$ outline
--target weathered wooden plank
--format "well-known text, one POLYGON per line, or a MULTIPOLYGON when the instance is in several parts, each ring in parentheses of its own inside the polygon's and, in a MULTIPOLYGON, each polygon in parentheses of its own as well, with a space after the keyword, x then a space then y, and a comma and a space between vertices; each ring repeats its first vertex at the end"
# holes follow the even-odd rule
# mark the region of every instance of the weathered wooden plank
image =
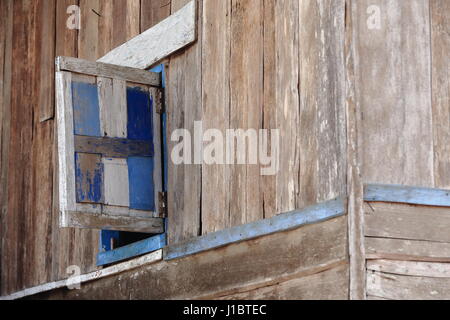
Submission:
MULTIPOLYGON (((264 80, 263 75, 263 65, 264 61, 263 50, 263 13, 263 0, 248 1, 244 0, 231 0, 231 7, 232 14, 230 32, 231 43, 230 54, 230 109, 229 128, 236 129, 251 130, 256 133, 261 127, 264 80)), ((229 180, 230 199, 229 200, 230 226, 235 226, 263 219, 263 213, 260 188, 260 166, 258 162, 258 148, 257 141, 247 138, 243 135, 235 137, 231 140, 236 146, 238 139, 244 138, 245 150, 237 150, 233 147, 230 159, 234 165, 230 165, 229 180), (244 162, 239 161, 240 157, 244 157, 244 162)))
POLYGON ((113 63, 119 65, 143 69, 147 68, 178 50, 188 45, 196 40, 196 1, 192 1, 184 7, 156 25, 103 56, 99 61, 105 63, 113 63))
POLYGON ((371 260, 367 262, 367 269, 369 270, 392 274, 404 275, 413 276, 423 277, 442 278, 450 278, 450 263, 425 262, 411 261, 382 260, 371 260))
POLYGON ((370 271, 367 275, 367 294, 378 297, 396 300, 433 300, 437 299, 446 300, 450 299, 450 278, 441 278, 421 277, 400 275, 388 274, 375 271, 370 271))
POLYGON ((407 205, 380 203, 373 203, 369 206, 366 202, 364 206, 365 216, 365 235, 372 237, 395 238, 400 239, 423 240, 441 242, 450 242, 450 233, 448 232, 450 227, 450 208, 427 207, 407 205))
POLYGON ((111 230, 148 233, 158 234, 164 232, 164 226, 163 219, 150 217, 146 218, 137 217, 115 216, 110 216, 78 212, 68 211, 63 213, 66 223, 65 227, 111 230))
POLYGON ((432 87, 432 103, 433 125, 434 147, 434 177, 435 186, 437 187, 450 189, 450 144, 448 143, 450 140, 450 82, 449 78, 450 62, 448 55, 450 51, 450 38, 449 34, 450 26, 450 3, 445 0, 435 0, 430 1, 431 25, 431 55, 432 67, 431 71, 432 87))
POLYGON ((127 112, 126 89, 126 82, 122 80, 99 77, 97 79, 98 94, 99 96, 100 116, 101 132, 104 136, 116 138, 127 138, 127 112))
POLYGON ((353 40, 356 29, 354 26, 354 1, 350 0, 346 0, 345 5, 345 38, 344 57, 345 61, 346 105, 347 150, 347 193, 348 197, 347 202, 349 242, 350 269, 349 298, 352 300, 358 299, 360 300, 366 298, 366 292, 365 283, 366 277, 364 237, 363 184, 363 179, 361 175, 362 167, 361 159, 362 157, 362 123, 360 105, 357 103, 355 95, 356 85, 355 76, 356 68, 355 53, 353 49, 353 40))
POLYGON ((127 40, 132 38, 140 34, 140 18, 141 0, 127 0, 126 3, 126 32, 127 40))
POLYGON ((163 163, 162 154, 163 150, 161 133, 162 128, 161 127, 162 115, 157 112, 157 110, 162 110, 163 107, 162 94, 161 90, 156 88, 150 87, 149 90, 150 98, 152 102, 152 117, 153 121, 152 125, 153 131, 153 148, 154 152, 153 161, 153 174, 154 198, 155 204, 154 211, 157 216, 164 214, 160 212, 159 199, 159 194, 164 191, 163 188, 163 173, 162 169, 163 163))
POLYGON ((104 177, 102 160, 100 154, 79 153, 75 153, 75 165, 76 187, 76 196, 77 202, 84 203, 103 203, 105 198, 104 189, 104 177))
POLYGON ((433 261, 450 262, 450 243, 435 242, 431 241, 408 240, 398 239, 379 238, 365 237, 365 244, 367 259, 389 259, 402 260, 425 261, 433 261))
POLYGON ((39 87, 39 120, 42 122, 54 118, 54 75, 55 73, 54 56, 56 41, 55 35, 56 31, 56 0, 51 0, 49 1, 41 1, 37 8, 39 16, 38 15, 37 25, 40 33, 38 37, 39 55, 37 58, 37 64, 39 64, 39 80, 37 84, 39 87))
POLYGON ((153 145, 150 141, 132 140, 121 138, 115 138, 95 137, 75 135, 74 138, 74 150, 77 152, 101 154, 106 157, 118 157, 125 158, 129 156, 148 156, 152 157, 154 154, 153 145))
POLYGON ((80 16, 80 20, 81 24, 78 33, 78 58, 83 59, 91 60, 95 60, 99 56, 98 52, 99 36, 99 20, 102 18, 99 16, 100 6, 100 0, 79 0, 80 16))
MULTIPOLYGON (((263 66, 263 85, 264 83, 263 92, 262 129, 270 131, 267 138, 267 150, 272 150, 272 133, 270 130, 278 129, 276 123, 277 104, 276 79, 275 75, 277 71, 276 62, 275 13, 276 0, 264 0, 264 13, 263 34, 264 40, 263 53, 264 57, 263 66)), ((262 209, 264 218, 270 218, 277 214, 276 203, 277 194, 276 189, 276 175, 266 175, 261 177, 261 184, 260 184, 262 200, 262 209)))
POLYGON ((172 245, 164 248, 164 259, 169 260, 178 258, 227 245, 233 243, 255 238, 274 233, 293 229, 303 225, 316 223, 345 214, 344 203, 342 199, 337 199, 306 208, 302 210, 298 210, 282 214, 269 219, 257 221, 208 234, 180 244, 172 245))
POLYGON ((1 87, 0 96, 0 135, 0 171, 0 240, 0 294, 3 295, 11 291, 9 281, 11 281, 9 277, 11 259, 10 252, 7 246, 9 237, 7 230, 7 225, 10 218, 8 214, 8 194, 9 158, 11 123, 11 99, 12 59, 13 9, 13 1, 9 0, 0 2, 0 12, 1 20, 0 24, 3 31, 0 36, 1 45, 1 49, 0 53, 3 63, 1 67, 0 82, 1 87))
MULTIPOLYGON (((134 269, 149 264, 159 262, 162 258, 162 250, 159 250, 132 260, 113 265, 109 267, 85 274, 80 275, 79 280, 80 284, 87 282, 122 273, 122 272, 134 269)), ((10 300, 19 299, 56 289, 66 287, 68 284, 67 280, 56 281, 47 283, 20 291, 14 293, 0 298, 0 300, 10 300)))
POLYGON ((294 149, 299 156, 294 163, 299 167, 297 196, 295 194, 297 208, 327 200, 346 194, 346 157, 345 88, 344 55, 345 33, 345 0, 333 1, 329 4, 325 5, 323 0, 300 1, 299 10, 299 83, 300 101, 299 112, 295 109, 295 105, 290 105, 291 115, 279 123, 282 127, 285 121, 289 123, 293 130, 299 131, 292 134, 297 141, 296 149, 292 148, 290 152, 295 155, 294 149))
POLYGON ((129 184, 129 199, 130 203, 129 205, 130 209, 145 210, 152 211, 154 212, 156 208, 156 202, 153 179, 154 179, 154 159, 147 157, 128 157, 127 162, 128 166, 129 184))
POLYGON ((341 217, 321 223, 314 224, 286 232, 282 232, 247 241, 173 261, 166 261, 142 267, 137 271, 122 273, 120 277, 112 277, 104 278, 94 282, 84 284, 78 292, 63 290, 53 291, 43 298, 75 299, 81 295, 85 299, 103 298, 108 299, 183 299, 201 297, 212 297, 220 295, 230 295, 238 292, 239 288, 256 288, 299 277, 314 273, 319 269, 326 270, 330 265, 346 263, 347 258, 346 217, 341 217))
POLYGON ((353 1, 355 7, 352 11, 355 23, 354 45, 356 66, 356 99, 361 108, 363 118, 362 127, 364 145, 363 160, 364 167, 362 173, 365 182, 428 186, 434 187, 432 115, 430 94, 431 90, 429 1, 418 0, 406 1, 374 0, 364 0, 362 1, 353 1))
POLYGON ((159 75, 155 73, 143 70, 111 64, 97 62, 93 62, 85 60, 68 57, 59 56, 56 61, 58 71, 68 71, 96 76, 106 77, 146 84, 157 87, 161 85, 159 75))
MULTIPOLYGON (((231 40, 230 36, 231 10, 231 1, 227 0, 219 3, 208 1, 203 2, 202 19, 203 23, 202 28, 203 39, 202 52, 202 122, 204 131, 212 128, 224 132, 229 127, 230 107, 230 56, 231 40)), ((229 189, 229 165, 212 163, 202 166, 202 190, 216 190, 216 192, 201 193, 201 218, 202 234, 213 232, 230 226, 229 189)))
POLYGON ((98 22, 99 24, 99 29, 98 56, 94 57, 96 59, 104 55, 111 50, 114 46, 112 42, 113 40, 113 6, 114 2, 109 0, 100 0, 99 7, 99 13, 101 17, 98 22))
POLYGON ((128 259, 135 257, 154 251, 159 250, 166 245, 166 237, 165 233, 160 235, 154 236, 144 240, 136 242, 126 246, 120 247, 120 248, 104 252, 100 252, 97 256, 97 265, 100 266, 110 264, 128 259))
MULTIPOLYGON (((202 30, 203 26, 202 19, 198 19, 198 40, 180 54, 171 56, 170 61, 170 67, 165 70, 168 77, 168 83, 166 91, 167 106, 167 146, 169 155, 178 141, 171 141, 169 135, 177 129, 187 129, 190 133, 194 132, 194 121, 202 121, 202 77, 197 76, 202 73, 202 30)), ((168 161, 167 183, 168 213, 168 243, 178 243, 197 236, 201 233, 201 217, 202 163, 175 165, 172 161, 168 161)), ((177 11, 189 2, 189 0, 175 0, 171 2, 172 14, 177 11)), ((198 16, 202 17, 203 6, 199 5, 198 16)), ((195 150, 192 142, 191 147, 194 152, 201 155, 201 150, 195 150)))
MULTIPOLYGON (((171 4, 164 0, 141 0, 140 21, 140 28, 141 32, 142 32, 152 27, 161 21, 169 16, 171 12, 171 4)), ((186 0, 182 1, 187 2, 186 0)))
POLYGON ((128 139, 135 140, 146 140, 151 141, 153 137, 153 133, 152 104, 148 89, 137 86, 130 86, 127 87, 126 93, 127 105, 128 103, 127 112, 128 123, 127 126, 127 133, 128 139))
POLYGON ((108 158, 103 158, 102 161, 104 169, 104 203, 108 205, 126 207, 128 207, 130 202, 129 199, 129 189, 128 168, 126 159, 108 158))
POLYGON ((277 1, 275 5, 275 31, 276 65, 277 71, 275 75, 276 79, 276 97, 277 101, 276 118, 276 126, 280 132, 279 149, 280 155, 278 173, 276 179, 277 213, 290 211, 304 206, 297 206, 297 202, 299 194, 299 172, 300 168, 299 131, 299 112, 300 108, 299 103, 300 99, 299 88, 299 1, 291 0, 287 1, 277 1))
POLYGON ((364 186, 364 201, 371 201, 390 202, 399 203, 405 203, 422 205, 439 206, 450 207, 450 190, 417 187, 397 185, 389 185, 369 184, 364 186))
POLYGON ((100 119, 99 105, 97 88, 96 84, 83 81, 79 81, 73 78, 72 79, 71 85, 72 95, 71 93, 73 111, 74 133, 78 135, 94 136, 98 137, 102 136, 101 130, 100 119))
POLYGON ((273 285, 267 286, 249 291, 218 298, 221 300, 348 300, 348 280, 349 274, 348 263, 343 265, 314 274, 290 280, 273 285))

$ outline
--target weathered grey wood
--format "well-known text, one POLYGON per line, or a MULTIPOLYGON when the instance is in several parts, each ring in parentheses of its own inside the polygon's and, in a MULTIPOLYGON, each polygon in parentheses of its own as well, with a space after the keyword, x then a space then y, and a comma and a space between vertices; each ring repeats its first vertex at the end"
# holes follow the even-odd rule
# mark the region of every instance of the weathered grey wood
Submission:
POLYGON ((103 165, 104 181, 104 204, 114 206, 129 207, 129 191, 128 168, 126 159, 116 158, 102 158, 103 165))
POLYGON ((97 83, 99 99, 100 121, 102 134, 107 137, 120 138, 127 138, 127 110, 126 87, 126 81, 122 80, 101 77, 97 77, 97 83))
POLYGON ((68 221, 66 227, 97 229, 124 231, 158 234, 164 232, 164 222, 162 218, 156 218, 150 217, 146 218, 121 216, 111 216, 88 213, 68 211, 64 213, 65 220, 68 221))
POLYGON ((365 216, 365 235, 372 237, 394 238, 401 239, 424 240, 440 242, 450 242, 450 208, 445 208, 405 205, 401 204, 377 203, 371 203, 370 205, 366 203, 364 206, 365 216))
POLYGON ((152 147, 152 143, 148 141, 130 140, 122 138, 105 138, 75 135, 74 138, 74 148, 75 152, 92 153, 101 154, 106 157, 120 157, 125 158, 131 156, 154 156, 154 151, 152 147))
POLYGON ((355 55, 353 45, 353 39, 356 29, 354 26, 354 1, 348 0, 345 3, 346 10, 344 59, 345 58, 346 107, 347 157, 347 202, 349 241, 350 271, 349 297, 353 300, 356 299, 361 300, 366 297, 365 288, 365 258, 364 235, 363 229, 364 225, 363 196, 363 179, 361 175, 362 169, 362 143, 361 114, 360 105, 356 102, 355 91, 355 55))
POLYGON ((450 243, 436 242, 429 241, 409 240, 397 239, 379 238, 365 237, 365 246, 367 258, 371 259, 375 258, 380 259, 386 258, 387 259, 405 260, 426 261, 435 261, 450 262, 450 243))
POLYGON ((450 189, 450 119, 450 61, 449 57, 450 47, 450 37, 449 33, 450 27, 450 2, 446 0, 431 0, 430 5, 431 29, 431 44, 432 66, 431 74, 432 84, 432 102, 433 124, 434 146, 434 168, 435 186, 437 187, 450 189))
POLYGON ((155 208, 155 216, 161 216, 165 213, 160 212, 159 199, 159 193, 163 192, 163 175, 162 166, 163 162, 162 157, 162 147, 161 124, 161 114, 157 113, 157 111, 162 109, 163 98, 161 89, 149 87, 149 91, 150 97, 153 101, 152 112, 153 112, 152 117, 153 121, 152 125, 153 131, 153 183, 154 190, 155 208))
POLYGON ((367 275, 367 295, 388 299, 399 300, 433 300, 437 299, 446 300, 450 299, 450 278, 438 278, 422 277, 399 275, 383 273, 375 271, 370 271, 367 275))
POLYGON ((110 64, 98 62, 94 62, 75 58, 61 56, 56 58, 57 71, 68 71, 96 76, 111 78, 140 83, 158 87, 161 86, 159 74, 156 73, 129 67, 125 67, 115 64, 110 64))
POLYGON ((163 262, 143 267, 136 271, 122 273, 120 277, 115 276, 84 284, 81 289, 72 291, 62 290, 55 291, 38 298, 91 299, 99 298, 106 299, 189 299, 197 297, 207 297, 230 295, 238 292, 239 288, 256 288, 314 273, 319 268, 329 269, 331 265, 345 264, 347 260, 347 238, 346 217, 339 217, 328 221, 239 243, 176 260, 163 262))
POLYGON ((363 119, 362 125, 363 141, 363 176, 365 182, 376 183, 386 183, 434 187, 432 118, 430 93, 431 87, 430 30, 429 1, 419 0, 403 1, 381 0, 358 0, 353 2, 352 12, 355 30, 353 46, 355 51, 356 101, 360 105, 363 119))
POLYGON ((263 287, 248 291, 231 295, 220 297, 217 299, 224 300, 348 300, 348 289, 349 267, 347 263, 342 265, 314 274, 263 287))
POLYGON ((143 69, 147 68, 178 50, 188 45, 196 40, 196 0, 190 2, 181 9, 154 26, 120 46, 114 49, 98 60, 99 62, 108 63, 143 69))
POLYGON ((367 270, 377 271, 385 273, 394 274, 413 276, 425 277, 440 278, 450 278, 450 263, 425 262, 411 261, 383 260, 371 260, 367 262, 367 270))

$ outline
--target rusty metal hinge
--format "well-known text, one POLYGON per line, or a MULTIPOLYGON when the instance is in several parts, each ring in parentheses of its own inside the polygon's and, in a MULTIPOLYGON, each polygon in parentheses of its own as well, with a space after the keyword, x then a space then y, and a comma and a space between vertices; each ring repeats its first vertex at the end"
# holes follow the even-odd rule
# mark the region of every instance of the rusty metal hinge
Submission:
POLYGON ((158 195, 159 212, 159 216, 162 218, 166 218, 167 216, 167 193, 165 192, 159 192, 158 195))

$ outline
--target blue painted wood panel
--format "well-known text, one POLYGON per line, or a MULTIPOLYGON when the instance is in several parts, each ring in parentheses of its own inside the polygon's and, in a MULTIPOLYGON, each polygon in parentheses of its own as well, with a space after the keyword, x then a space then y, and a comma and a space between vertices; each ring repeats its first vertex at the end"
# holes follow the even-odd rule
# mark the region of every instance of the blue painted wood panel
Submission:
POLYGON ((128 139, 137 140, 145 140, 152 141, 153 134, 152 117, 152 106, 149 92, 139 87, 127 87, 127 109, 128 121, 127 125, 128 139))
POLYGON ((294 229, 304 225, 316 223, 340 216, 344 215, 346 211, 343 198, 339 198, 334 200, 329 201, 303 209, 281 214, 269 219, 262 220, 255 222, 231 228, 208 234, 180 244, 171 245, 164 248, 164 260, 170 260, 175 259, 238 242, 259 237, 261 236, 294 229))
POLYGON ((450 207, 450 190, 439 189, 396 185, 368 184, 364 187, 364 201, 403 203, 425 205, 450 207))
POLYGON ((100 248, 99 252, 104 252, 113 250, 112 249, 111 244, 111 240, 113 239, 118 242, 120 235, 120 231, 102 230, 101 229, 100 244, 100 248))
POLYGON ((97 136, 98 138, 101 134, 99 104, 97 88, 96 84, 87 83, 74 81, 72 84, 72 98, 74 122, 74 132, 76 135, 97 136))
POLYGON ((83 203, 103 203, 103 167, 100 154, 75 153, 75 158, 76 191, 76 201, 83 203))
POLYGON ((144 240, 137 242, 131 244, 111 251, 104 252, 100 252, 97 256, 97 266, 100 266, 117 262, 125 260, 133 257, 151 252, 158 250, 162 248, 166 245, 166 237, 165 233, 160 235, 154 236, 144 240))
POLYGON ((153 174, 153 158, 145 157, 129 157, 127 161, 128 165, 129 183, 129 191, 130 209, 155 211, 154 189, 153 174))

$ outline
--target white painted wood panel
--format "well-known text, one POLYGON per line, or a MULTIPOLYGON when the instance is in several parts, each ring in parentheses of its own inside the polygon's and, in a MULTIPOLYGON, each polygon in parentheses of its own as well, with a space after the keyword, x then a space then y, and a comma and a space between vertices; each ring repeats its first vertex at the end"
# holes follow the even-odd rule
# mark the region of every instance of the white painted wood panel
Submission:
POLYGON ((97 82, 99 98, 100 116, 100 121, 102 134, 107 137, 120 138, 127 138, 127 111, 126 88, 126 81, 101 77, 97 77, 97 82))
POLYGON ((109 205, 127 207, 129 206, 129 189, 128 168, 126 159, 112 158, 103 158, 102 160, 104 168, 104 190, 105 204, 109 205))

